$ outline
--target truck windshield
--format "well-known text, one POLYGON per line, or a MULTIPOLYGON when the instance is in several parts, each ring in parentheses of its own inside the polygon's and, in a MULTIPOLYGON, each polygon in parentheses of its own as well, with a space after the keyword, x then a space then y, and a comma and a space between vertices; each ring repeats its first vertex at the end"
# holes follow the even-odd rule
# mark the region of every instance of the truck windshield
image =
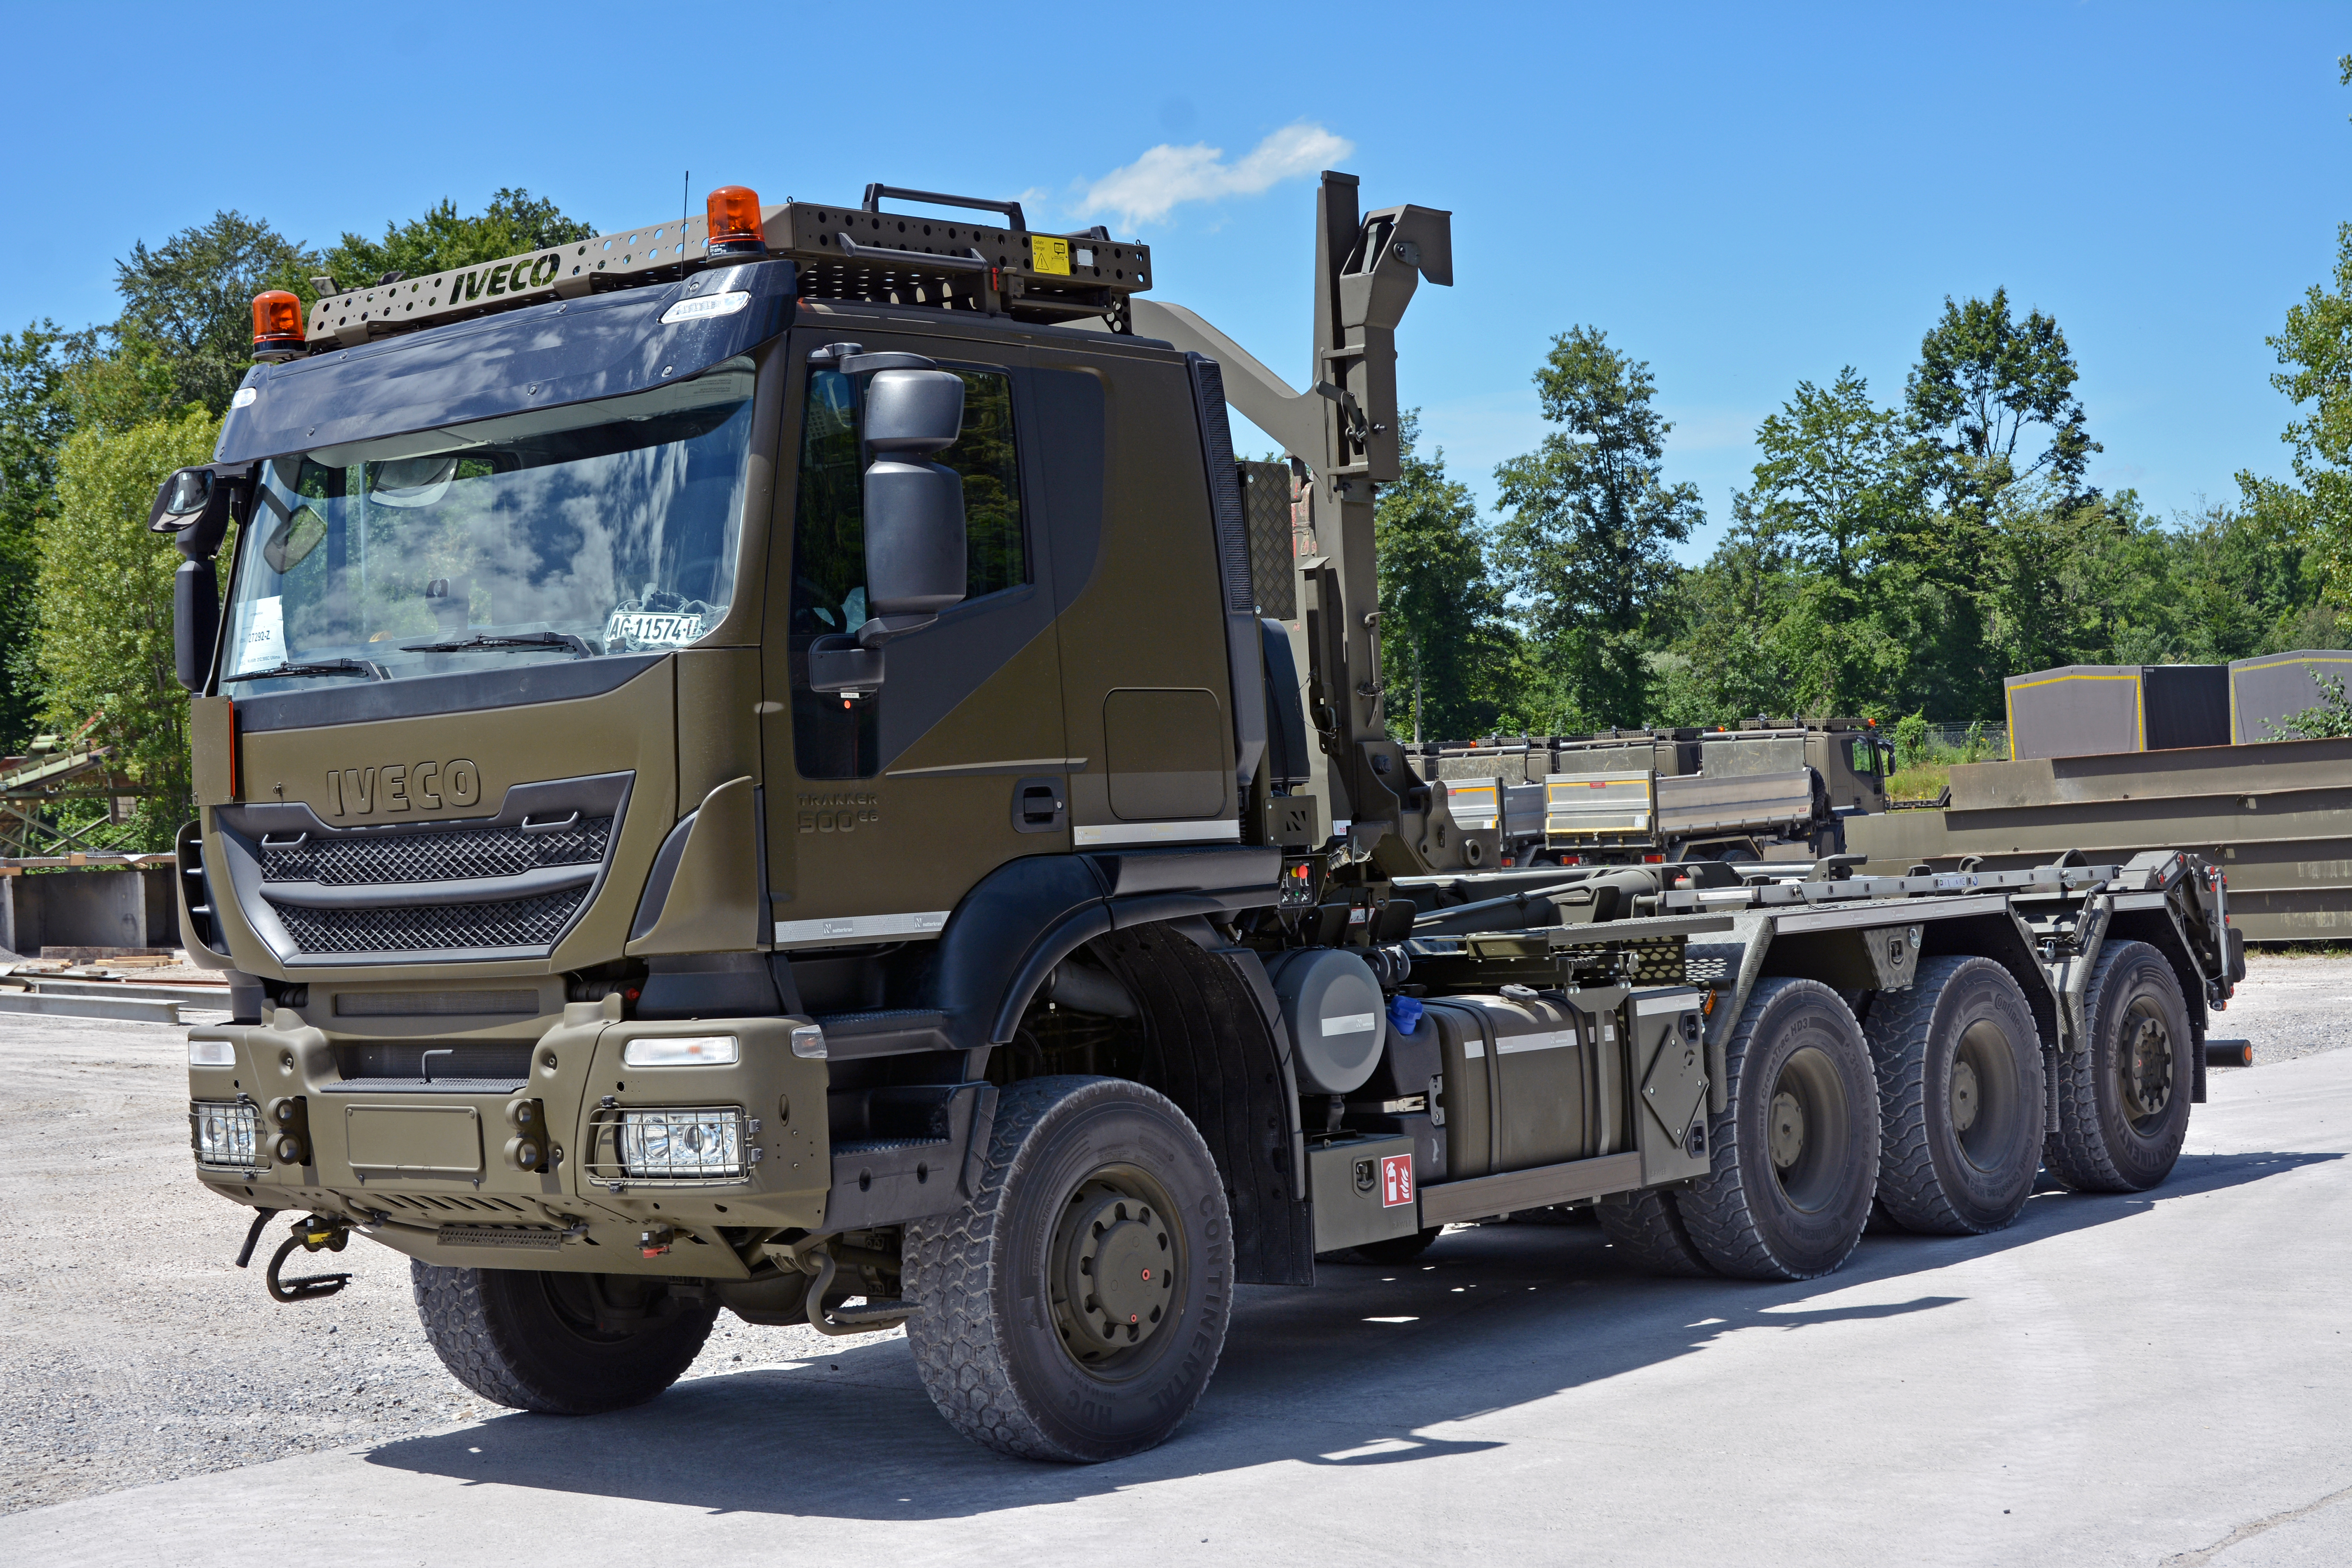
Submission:
POLYGON ((284 456, 265 464, 232 588, 224 679, 247 694, 478 668, 490 661, 565 659, 677 647, 699 638, 726 612, 734 584, 754 381, 751 361, 740 358, 688 380, 640 394, 284 456))

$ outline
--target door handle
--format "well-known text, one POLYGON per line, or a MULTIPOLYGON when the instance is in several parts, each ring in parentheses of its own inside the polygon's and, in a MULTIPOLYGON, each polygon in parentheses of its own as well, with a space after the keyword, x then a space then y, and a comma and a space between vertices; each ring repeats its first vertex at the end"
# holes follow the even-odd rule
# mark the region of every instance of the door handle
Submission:
POLYGON ((1028 833, 1059 832, 1065 828, 1068 814, 1065 781, 1058 777, 1028 777, 1016 781, 1012 805, 1012 823, 1016 832, 1028 833))

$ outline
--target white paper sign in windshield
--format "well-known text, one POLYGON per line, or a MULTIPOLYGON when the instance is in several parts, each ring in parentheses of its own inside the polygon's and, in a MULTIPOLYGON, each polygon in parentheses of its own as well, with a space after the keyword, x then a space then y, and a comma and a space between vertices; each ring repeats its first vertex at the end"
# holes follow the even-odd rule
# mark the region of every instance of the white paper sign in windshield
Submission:
POLYGON ((282 596, 271 595, 254 601, 243 634, 235 668, 236 672, 243 673, 272 668, 288 660, 284 633, 282 596))

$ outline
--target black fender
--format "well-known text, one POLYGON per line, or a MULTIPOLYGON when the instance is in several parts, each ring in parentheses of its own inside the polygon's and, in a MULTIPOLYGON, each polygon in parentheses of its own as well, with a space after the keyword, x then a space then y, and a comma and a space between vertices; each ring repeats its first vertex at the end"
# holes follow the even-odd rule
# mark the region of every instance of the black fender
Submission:
POLYGON ((1280 850, 1271 846, 1209 845, 1027 857, 1001 865, 963 897, 940 932, 916 1006, 940 1012, 954 1048, 971 1049, 1008 1042, 1039 986, 1056 965, 1087 942, 1112 931, 1193 916, 1222 920, 1242 910, 1273 904, 1279 900, 1280 850))
POLYGON ((1313 1224, 1307 1206, 1303 1135, 1290 1041, 1263 963, 1254 950, 1223 944, 1208 923, 1279 900, 1280 850, 1271 847, 1216 845, 1024 858, 998 868, 961 900, 940 934, 918 1005, 931 1010, 956 1049, 983 1048, 1012 1040, 1028 1006, 1054 968, 1083 947, 1115 975, 1139 1005, 1150 1066, 1143 1081, 1169 1096, 1200 1130, 1226 1183, 1240 1282, 1304 1285, 1313 1279, 1313 1224))

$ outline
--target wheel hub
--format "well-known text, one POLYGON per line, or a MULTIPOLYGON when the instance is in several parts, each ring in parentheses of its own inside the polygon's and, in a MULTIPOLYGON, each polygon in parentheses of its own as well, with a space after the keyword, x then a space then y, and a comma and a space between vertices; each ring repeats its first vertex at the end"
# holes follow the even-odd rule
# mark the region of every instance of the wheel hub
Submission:
POLYGON ((1974 1126, 1981 1109, 1979 1084, 1975 1068, 1964 1060, 1956 1060, 1952 1068, 1949 1097, 1952 1126, 1955 1132, 1965 1133, 1974 1126))
POLYGON ((2154 1116, 2163 1110, 2170 1100, 2173 1052, 2167 1029, 2159 1019, 2144 1016, 2132 1019, 2125 1031, 2119 1065, 2125 1099, 2134 1118, 2154 1116))
POLYGON ((1103 1195, 1080 1205, 1076 1224, 1068 1229, 1066 1295, 1070 1319, 1083 1339, 1097 1350, 1127 1349, 1147 1341, 1161 1323, 1173 1299, 1173 1253, 1167 1224, 1150 1204, 1124 1194, 1103 1195))
POLYGON ((1802 1105, 1795 1094, 1785 1089, 1775 1095, 1769 1109, 1769 1154, 1775 1166, 1784 1172, 1795 1166, 1802 1155, 1806 1139, 1806 1118, 1802 1105))

